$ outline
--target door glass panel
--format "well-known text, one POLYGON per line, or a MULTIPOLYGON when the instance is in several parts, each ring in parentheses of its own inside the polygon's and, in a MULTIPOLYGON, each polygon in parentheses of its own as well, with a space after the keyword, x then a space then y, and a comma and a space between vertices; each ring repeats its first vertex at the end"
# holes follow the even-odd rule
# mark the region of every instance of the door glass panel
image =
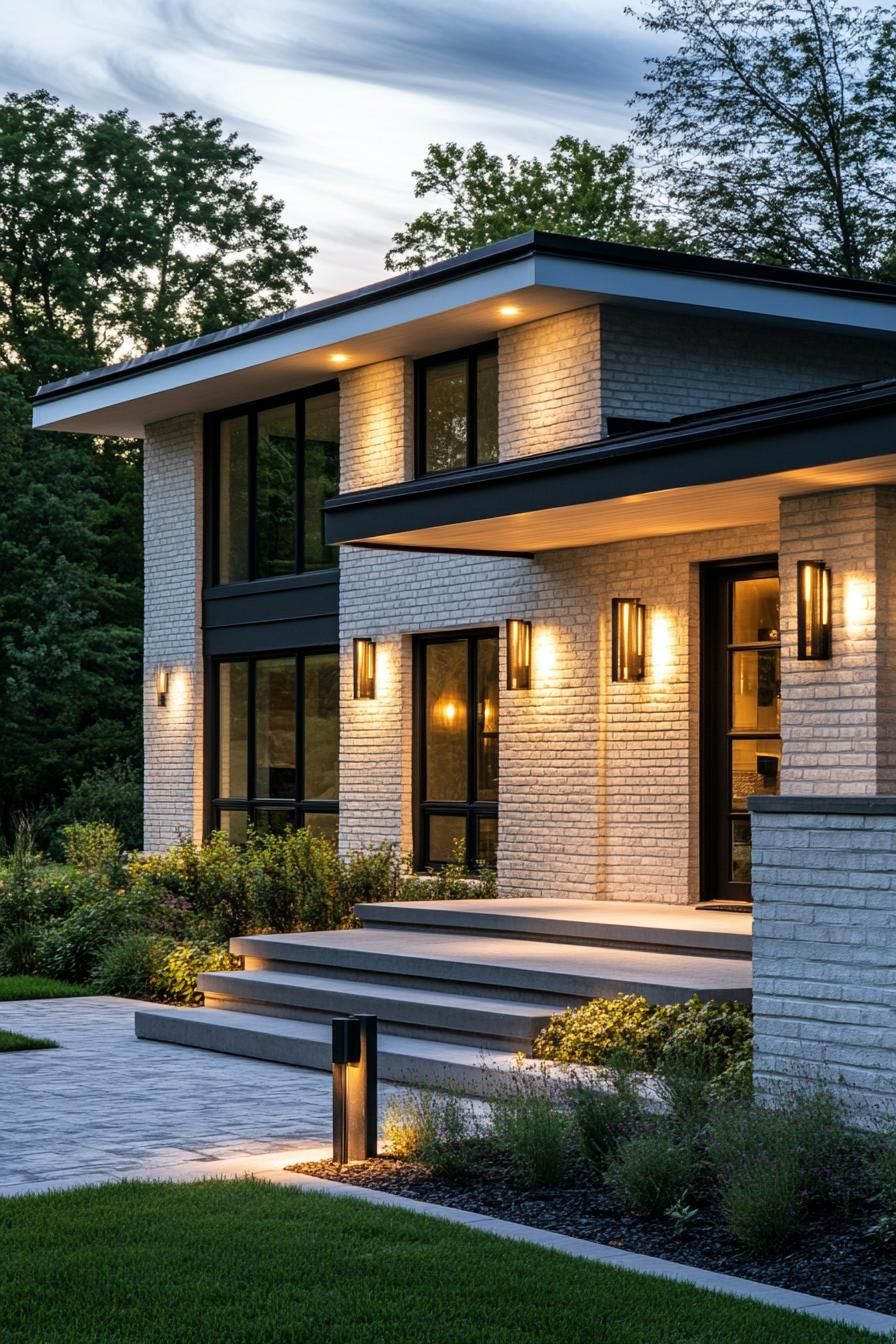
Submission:
POLYGON ((751 880, 751 821, 749 816, 731 819, 730 856, 730 881, 749 884, 751 880))
POLYGON ((478 801, 498 801, 498 640, 489 638, 478 641, 477 670, 477 796, 478 801))
POLYGON ((307 399, 305 404, 304 473, 304 570, 315 570, 334 567, 338 562, 338 549, 324 544, 323 527, 323 506, 326 500, 337 495, 339 486, 339 393, 334 391, 307 399))
POLYGON ((306 656, 304 676, 304 796, 308 799, 338 799, 339 745, 339 667, 336 653, 306 656))
POLYGON ((775 648, 736 651, 732 654, 731 725, 734 730, 754 730, 778 732, 780 728, 780 650, 775 648))
POLYGON ((248 416, 223 420, 220 425, 218 466, 219 486, 218 512, 219 524, 218 563, 218 580, 223 584, 249 579, 249 489, 248 416))
POLYGON ((477 863, 481 866, 492 868, 496 867, 498 831, 498 823, 497 818, 480 818, 478 824, 477 863))
POLYGON ((755 794, 776 795, 779 791, 781 743, 779 738, 757 739, 734 739, 731 744, 731 807, 735 810, 746 810, 748 796, 755 794))
POLYGON ((448 863, 457 855, 458 843, 463 844, 465 840, 466 820, 464 816, 445 816, 433 815, 428 818, 429 835, 428 854, 431 861, 437 863, 448 863))
POLYGON ((462 801, 467 800, 467 641, 458 641, 429 644, 426 648, 426 793, 429 800, 462 801))
POLYGON ((779 617, 779 581, 777 577, 736 580, 732 585, 732 626, 731 643, 736 644, 751 644, 765 642, 776 642, 780 640, 779 617))
POLYGON ((440 471, 464 467, 467 463, 467 360, 461 360, 429 367, 425 372, 425 465, 427 471, 440 471))
POLYGON ((304 825, 315 835, 323 837, 329 840, 335 845, 338 841, 338 815, 334 813, 321 813, 305 812, 304 825))
POLYGON ((296 668, 294 659, 263 659, 256 663, 255 795, 260 798, 288 798, 296 796, 295 742, 296 736, 296 668))
POLYGON ((256 483, 256 578, 275 577, 295 572, 296 472, 296 433, 294 404, 288 404, 259 411, 257 421, 256 483))
POLYGON ((217 796, 221 798, 243 798, 247 796, 248 777, 248 664, 244 662, 226 662, 219 665, 219 773, 217 796))
POLYGON ((476 382, 476 454, 478 464, 498 461, 498 358, 496 353, 478 357, 476 364, 477 377, 476 382))

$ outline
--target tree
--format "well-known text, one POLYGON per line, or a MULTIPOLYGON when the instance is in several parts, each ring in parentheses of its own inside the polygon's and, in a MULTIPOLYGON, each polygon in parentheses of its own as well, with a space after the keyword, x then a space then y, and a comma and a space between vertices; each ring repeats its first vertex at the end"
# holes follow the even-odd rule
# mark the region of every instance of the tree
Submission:
POLYGON ((892 147, 896 118, 896 48, 893 19, 881 8, 865 10, 829 0, 659 0, 639 19, 650 32, 682 38, 674 54, 648 59, 647 87, 635 95, 634 139, 652 164, 652 187, 668 201, 674 219, 693 237, 696 247, 718 255, 810 269, 853 277, 880 277, 892 272, 896 195, 896 167, 892 147))
POLYGON ((42 92, 8 96, 0 104, 0 531, 0 831, 9 832, 14 811, 48 804, 95 767, 138 756, 141 735, 142 497, 140 444, 31 431, 28 398, 36 385, 287 307, 305 289, 312 255, 305 230, 285 223, 282 202, 260 194, 252 175, 260 159, 252 148, 194 112, 167 114, 146 128, 121 111, 91 117, 42 92))
POLYGON ((481 140, 467 150, 453 142, 430 145, 422 169, 414 172, 416 199, 434 196, 447 202, 422 212, 395 235, 384 264, 390 272, 416 268, 533 229, 625 242, 659 243, 668 234, 663 223, 648 224, 646 208, 637 189, 632 152, 622 144, 607 150, 569 135, 558 138, 546 160, 490 154, 481 140))

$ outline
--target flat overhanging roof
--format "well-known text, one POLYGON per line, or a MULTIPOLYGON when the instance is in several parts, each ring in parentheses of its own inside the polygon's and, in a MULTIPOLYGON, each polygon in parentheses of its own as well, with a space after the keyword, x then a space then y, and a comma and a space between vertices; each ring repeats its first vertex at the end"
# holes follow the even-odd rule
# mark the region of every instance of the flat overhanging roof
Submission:
POLYGON ((325 531, 328 544, 529 555, 543 551, 777 520, 780 497, 878 483, 896 483, 896 379, 879 383, 819 391, 681 419, 654 430, 601 440, 592 444, 337 497, 325 505, 325 531))
POLYGON ((828 277, 784 269, 533 232, 374 285, 45 386, 33 397, 35 428, 140 437, 146 424, 189 412, 205 412, 307 386, 345 370, 399 356, 417 357, 490 338, 503 328, 600 302, 770 322, 800 323, 818 329, 883 338, 896 336, 896 286, 828 277), (507 303, 521 308, 510 320, 497 310, 507 303), (345 357, 338 365, 333 362, 334 352, 345 357))

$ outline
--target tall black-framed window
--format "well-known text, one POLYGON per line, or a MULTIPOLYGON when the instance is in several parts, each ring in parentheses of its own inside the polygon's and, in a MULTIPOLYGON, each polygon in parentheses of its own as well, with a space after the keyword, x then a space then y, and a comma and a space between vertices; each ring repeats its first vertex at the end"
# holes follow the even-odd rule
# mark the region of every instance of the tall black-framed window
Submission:
POLYGON ((216 413, 206 421, 213 486, 212 584, 229 584, 333 568, 337 563, 337 550, 324 544, 322 505, 339 491, 339 384, 329 383, 292 395, 216 413))
POLYGON ((334 649, 299 653, 220 660, 214 665, 214 792, 212 824, 238 843, 244 840, 250 821, 259 831, 281 831, 288 826, 306 826, 335 840, 338 826, 339 676, 338 652, 334 649))
POLYGON ((470 867, 495 866, 498 824, 499 700, 499 650, 497 630, 419 636, 415 643, 414 731, 415 735, 415 858, 418 868, 440 867, 450 861, 461 843, 470 867))
POLYGON ((498 460, 498 342, 489 343, 417 361, 415 368, 416 475, 452 470, 494 462, 498 460))

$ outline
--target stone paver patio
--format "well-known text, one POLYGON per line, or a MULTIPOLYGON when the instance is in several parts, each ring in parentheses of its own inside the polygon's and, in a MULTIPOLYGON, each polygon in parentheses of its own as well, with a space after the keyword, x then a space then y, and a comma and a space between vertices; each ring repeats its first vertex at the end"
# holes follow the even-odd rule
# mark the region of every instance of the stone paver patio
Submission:
MULTIPOLYGON (((58 1040, 61 1049, 3 1053, 0 1065, 0 1196, 46 1181, 67 1185, 78 1178, 139 1177, 142 1170, 207 1162, 209 1175, 235 1157, 331 1143, 331 1083, 326 1073, 135 1039, 133 1027, 134 1008, 154 1006, 113 997, 0 1002, 0 1028, 58 1040)), ((380 1110, 392 1088, 380 1086, 380 1110)))

